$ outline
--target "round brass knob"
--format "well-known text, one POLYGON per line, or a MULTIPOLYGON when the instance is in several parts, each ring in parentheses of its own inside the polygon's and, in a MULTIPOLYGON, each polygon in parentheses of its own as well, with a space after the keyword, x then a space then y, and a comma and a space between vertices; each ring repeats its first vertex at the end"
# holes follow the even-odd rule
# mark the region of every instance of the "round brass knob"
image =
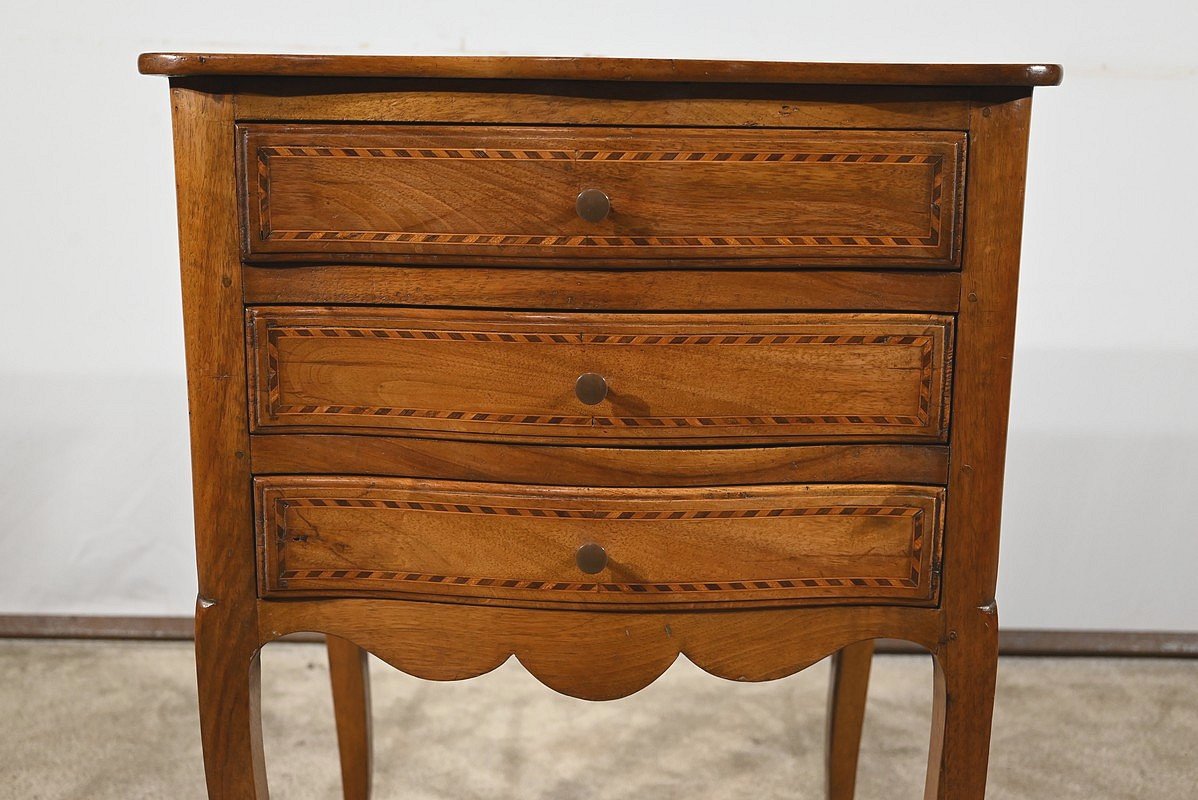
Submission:
POLYGON ((595 373, 584 373, 577 378, 575 385, 575 394, 582 403, 589 405, 595 405, 603 401, 608 394, 608 386, 604 377, 595 373))
POLYGON ((610 199, 602 190, 590 188, 580 192, 576 199, 576 211, 579 217, 587 222, 594 223, 600 222, 607 217, 611 209, 610 199))
POLYGON ((608 557, 604 548, 596 543, 586 543, 579 547, 576 553, 576 562, 579 569, 586 574, 597 574, 606 568, 608 561, 608 557))

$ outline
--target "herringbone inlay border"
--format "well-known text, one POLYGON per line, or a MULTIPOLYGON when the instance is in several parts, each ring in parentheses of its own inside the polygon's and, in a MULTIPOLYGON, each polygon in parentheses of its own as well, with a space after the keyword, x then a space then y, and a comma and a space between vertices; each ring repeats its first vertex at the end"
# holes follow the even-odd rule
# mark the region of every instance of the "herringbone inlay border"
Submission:
POLYGON ((929 423, 934 385, 933 337, 926 335, 833 335, 782 333, 680 334, 591 334, 431 330, 403 328, 327 326, 269 326, 266 338, 267 360, 267 393, 270 413, 277 418, 292 415, 316 415, 414 418, 452 420, 468 423, 525 425, 618 427, 631 428, 709 428, 757 426, 826 425, 909 427, 924 427, 929 423), (672 346, 784 346, 823 345, 912 346, 920 348, 919 412, 915 415, 784 415, 679 417, 519 414, 381 406, 317 405, 294 405, 282 403, 279 370, 279 342, 283 337, 382 339, 426 341, 526 344, 672 346))
POLYGON ((860 587, 871 588, 918 588, 922 576, 924 539, 924 509, 909 506, 837 505, 802 507, 637 510, 537 508, 520 506, 404 500, 348 498, 289 497, 275 499, 273 506, 275 527, 274 571, 279 588, 287 588, 289 581, 363 581, 385 585, 420 584, 556 592, 617 592, 638 594, 689 593, 860 587), (902 579, 875 577, 811 578, 647 583, 623 582, 569 582, 436 574, 399 571, 353 569, 286 569, 287 515, 288 508, 359 508, 430 513, 473 514, 490 516, 605 521, 681 521, 800 517, 886 517, 911 519, 910 576, 902 579))
POLYGON ((261 240, 338 241, 466 246, 601 247, 630 248, 645 247, 675 248, 864 247, 934 247, 940 243, 943 214, 944 155, 932 154, 756 151, 649 151, 465 148, 327 147, 297 146, 259 146, 256 151, 257 195, 261 240), (270 161, 277 158, 319 158, 488 160, 565 162, 584 161, 657 163, 754 164, 805 163, 844 164, 883 164, 931 167, 931 197, 929 233, 923 236, 807 235, 762 236, 697 234, 668 236, 572 235, 534 235, 491 232, 436 233, 413 231, 323 230, 275 230, 271 223, 270 194, 270 161))

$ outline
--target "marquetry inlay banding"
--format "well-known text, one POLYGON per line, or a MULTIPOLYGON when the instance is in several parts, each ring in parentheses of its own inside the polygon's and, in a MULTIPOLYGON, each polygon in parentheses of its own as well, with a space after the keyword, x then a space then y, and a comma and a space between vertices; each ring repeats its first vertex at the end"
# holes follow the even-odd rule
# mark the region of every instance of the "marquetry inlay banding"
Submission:
POLYGON ((867 588, 914 588, 920 586, 924 565, 924 509, 910 506, 869 505, 835 505, 800 507, 742 508, 695 508, 642 510, 557 508, 367 498, 289 497, 274 500, 275 534, 273 571, 282 588, 291 580, 338 581, 360 581, 381 585, 423 584, 548 592, 615 592, 641 594, 689 593, 862 587, 867 588), (876 517, 899 518, 911 520, 910 575, 904 578, 864 576, 673 582, 576 582, 438 574, 397 570, 342 569, 294 569, 286 567, 288 542, 287 513, 289 508, 346 508, 563 520, 676 522, 744 519, 876 517))
POLYGON ((290 415, 316 415, 447 420, 470 423, 542 426, 592 426, 610 428, 710 428, 756 426, 843 425, 923 428, 929 424, 936 381, 933 337, 929 335, 772 333, 663 334, 635 333, 630 334, 453 330, 341 326, 268 326, 266 338, 266 386, 270 413, 279 417, 290 415), (502 413, 474 410, 332 404, 295 404, 283 403, 279 370, 279 343, 286 337, 310 338, 399 340, 429 342, 556 345, 693 346, 896 346, 920 348, 918 411, 913 414, 868 415, 864 414, 789 414, 722 416, 660 416, 529 414, 502 413))
POLYGON ((922 345, 931 342, 930 337, 913 335, 877 335, 843 334, 831 335, 784 333, 658 334, 590 334, 472 331, 348 327, 278 326, 270 328, 272 336, 287 336, 337 338, 367 338, 496 343, 646 345, 785 345, 793 344, 922 345))
POLYGON ((939 246, 944 213, 941 208, 944 189, 945 156, 938 154, 748 150, 693 151, 528 149, 508 148, 439 148, 280 146, 257 146, 257 198, 261 240, 345 242, 463 246, 661 248, 878 248, 925 248, 939 246), (928 233, 919 236, 875 235, 714 235, 709 233, 684 235, 520 234, 491 231, 433 232, 424 231, 277 229, 272 225, 270 192, 272 159, 326 159, 490 160, 497 161, 581 162, 632 162, 649 165, 682 163, 775 165, 780 164, 909 165, 930 170, 931 195, 928 233))
POLYGON ((917 517, 923 509, 906 506, 865 506, 839 505, 804 507, 696 509, 671 509, 649 510, 554 508, 405 500, 349 498, 288 498, 277 501, 290 507, 305 508, 362 508, 418 511, 434 513, 477 514, 500 516, 562 519, 657 521, 794 517, 917 517))
POLYGON ((753 162, 786 163, 804 162, 936 165, 944 158, 935 154, 898 154, 892 153, 740 151, 594 150, 496 148, 437 148, 262 146, 258 148, 259 159, 281 157, 442 159, 604 161, 738 163, 753 162))
POLYGON ((581 592, 591 591, 658 594, 680 592, 720 592, 776 589, 857 587, 874 588, 911 588, 919 586, 917 575, 911 580, 870 577, 789 579, 675 583, 579 583, 437 575, 429 574, 363 570, 286 570, 279 575, 280 579, 340 580, 369 581, 384 584, 418 583, 468 587, 581 592))

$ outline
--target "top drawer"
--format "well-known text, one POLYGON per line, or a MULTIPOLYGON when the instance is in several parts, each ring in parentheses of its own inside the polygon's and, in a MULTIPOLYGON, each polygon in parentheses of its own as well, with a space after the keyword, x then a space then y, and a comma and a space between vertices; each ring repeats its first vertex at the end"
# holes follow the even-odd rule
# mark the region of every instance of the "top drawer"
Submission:
POLYGON ((246 257, 250 260, 305 260, 337 258, 384 261, 523 262, 543 260, 635 266, 800 264, 944 267, 957 265, 964 168, 963 132, 867 132, 775 130, 464 126, 246 124, 239 126, 246 257), (585 216, 577 201, 584 189, 596 202, 585 216))

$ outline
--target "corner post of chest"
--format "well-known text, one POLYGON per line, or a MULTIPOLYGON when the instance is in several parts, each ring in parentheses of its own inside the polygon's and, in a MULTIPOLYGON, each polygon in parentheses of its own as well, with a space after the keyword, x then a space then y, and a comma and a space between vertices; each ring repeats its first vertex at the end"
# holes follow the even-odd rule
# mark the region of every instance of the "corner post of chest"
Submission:
POLYGON ((247 413, 245 349, 234 153, 234 96, 229 85, 207 80, 173 79, 171 89, 190 426, 197 563, 199 580, 196 613, 196 649, 201 725, 209 796, 214 800, 267 799, 259 713, 257 597, 247 413))
POLYGON ((936 649, 934 714, 926 797, 943 798, 951 786, 954 799, 981 800, 984 794, 997 667, 998 620, 996 590, 1002 496, 1013 351, 1031 95, 1030 88, 976 90, 972 104, 968 134, 965 223, 953 393, 954 399, 942 590, 942 632, 936 649))

